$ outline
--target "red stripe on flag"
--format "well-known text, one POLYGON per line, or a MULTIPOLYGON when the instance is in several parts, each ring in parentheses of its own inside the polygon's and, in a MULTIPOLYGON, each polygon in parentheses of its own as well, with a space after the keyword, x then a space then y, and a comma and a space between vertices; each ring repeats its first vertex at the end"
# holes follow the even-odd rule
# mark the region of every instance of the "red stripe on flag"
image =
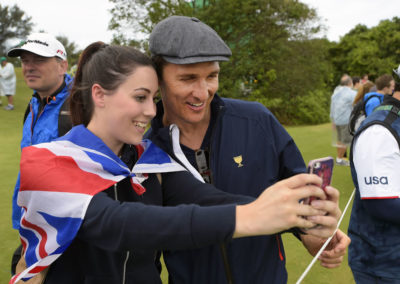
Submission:
POLYGON ((131 180, 131 184, 134 190, 139 196, 144 194, 146 191, 146 189, 142 186, 139 184, 133 182, 131 178, 130 182, 131 180))
POLYGON ((29 273, 35 274, 33 273, 38 273, 47 268, 49 266, 36 266, 36 267, 30 270, 29 273))
POLYGON ((26 190, 34 190, 58 192, 80 193, 92 195, 106 189, 116 183, 115 181, 106 179, 92 173, 84 171, 80 168, 72 157, 66 156, 58 156, 54 154, 49 150, 44 148, 28 147, 23 149, 20 166, 21 170, 21 191, 26 190), (60 182, 60 180, 68 180, 68 182, 60 182))
POLYGON ((16 280, 18 277, 22 272, 19 273, 12 277, 10 281, 9 280, 9 284, 14 284, 16 280))
POLYGON ((42 228, 27 221, 25 220, 27 219, 23 218, 21 220, 21 224, 25 227, 29 228, 39 233, 41 237, 41 239, 39 243, 39 254, 42 259, 48 255, 46 251, 45 250, 45 245, 47 241, 47 235, 46 231, 42 229, 42 228))
POLYGON ((139 159, 143 153, 144 151, 144 147, 140 144, 136 145, 135 144, 136 151, 137 149, 138 159, 139 159))
POLYGON ((25 253, 27 245, 27 243, 23 240, 25 239, 20 238, 21 243, 23 248, 22 247, 22 251, 21 254, 25 253))

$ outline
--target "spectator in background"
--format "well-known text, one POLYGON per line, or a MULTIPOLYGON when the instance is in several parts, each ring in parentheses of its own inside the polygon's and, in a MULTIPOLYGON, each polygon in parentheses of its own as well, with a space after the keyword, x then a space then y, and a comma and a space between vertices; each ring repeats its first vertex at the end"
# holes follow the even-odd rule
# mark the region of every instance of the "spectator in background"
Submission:
POLYGON ((361 86, 362 86, 360 79, 361 78, 357 76, 353 76, 352 78, 353 84, 353 90, 358 91, 358 90, 360 87, 361 86))
MULTIPOLYGON (((67 132, 72 126, 68 109, 67 98, 69 93, 68 88, 73 79, 66 72, 68 67, 67 56, 64 46, 52 35, 44 33, 32 33, 27 39, 17 46, 8 51, 8 56, 13 57, 20 57, 22 66, 22 72, 25 81, 29 88, 33 89, 33 95, 25 111, 23 128, 22 132, 21 149, 28 146, 51 141, 67 132)), ((12 224, 14 229, 20 229, 21 208, 17 204, 17 198, 20 185, 20 176, 18 175, 12 202, 12 224)), ((19 260, 18 251, 13 259, 19 260)))
POLYGON ((358 90, 354 100, 353 102, 353 106, 360 101, 365 99, 364 98, 365 94, 369 93, 374 85, 371 81, 367 81, 366 83, 362 84, 358 90))
POLYGON ((348 74, 344 74, 340 80, 340 84, 335 90, 331 98, 330 117, 333 124, 333 130, 336 135, 335 144, 337 151, 336 164, 340 165, 349 166, 349 161, 345 158, 345 154, 349 145, 350 145, 352 138, 348 129, 348 125, 350 116, 352 109, 352 104, 357 93, 352 89, 353 85, 352 79, 348 74))
POLYGON ((369 82, 368 74, 364 74, 362 77, 360 82, 362 83, 360 84, 365 84, 368 80, 369 82))
POLYGON ((393 78, 392 76, 388 74, 384 74, 376 79, 375 83, 377 91, 372 91, 364 95, 364 101, 367 101, 365 105, 365 111, 367 117, 371 112, 372 114, 373 109, 382 103, 385 94, 386 95, 392 95, 394 88, 395 83, 393 78), (376 96, 370 99, 368 98, 372 96, 376 96))
MULTIPOLYGON (((29 36, 26 41, 8 52, 8 56, 21 58, 23 76, 26 83, 34 92, 25 113, 21 145, 21 149, 27 146, 50 141, 66 133, 72 126, 68 113, 68 105, 65 103, 68 96, 68 86, 73 79, 66 73, 68 65, 66 52, 64 47, 56 38, 49 34, 43 33, 34 33, 29 36)), ((19 187, 19 179, 18 179, 13 198, 13 227, 19 229, 20 209, 16 203, 16 199, 19 187)))
MULTIPOLYGON (((363 122, 355 135, 351 153, 351 169, 353 181, 356 188, 356 193, 351 214, 348 232, 352 240, 349 250, 349 264, 357 284, 382 283, 400 283, 400 243, 399 239, 400 233, 400 180, 399 176, 400 158, 399 142, 400 136, 400 119, 398 113, 400 106, 400 84, 396 82, 393 96, 385 95, 381 106, 377 107, 363 122), (393 105, 396 109, 390 109, 393 105)), ((394 70, 397 78, 400 74, 399 70, 394 70)))
MULTIPOLYGON (((6 96, 5 95, 3 87, 3 84, 1 78, 0 79, 0 107, 2 104, 2 97, 6 96)), ((0 64, 0 70, 1 68, 1 62, 0 64)))
POLYGON ((16 86, 16 76, 13 64, 9 62, 8 62, 6 57, 1 57, 0 59, 1 65, 0 74, 0 78, 3 91, 8 100, 8 104, 5 108, 5 110, 12 110, 14 109, 13 98, 14 94, 15 96, 16 86))

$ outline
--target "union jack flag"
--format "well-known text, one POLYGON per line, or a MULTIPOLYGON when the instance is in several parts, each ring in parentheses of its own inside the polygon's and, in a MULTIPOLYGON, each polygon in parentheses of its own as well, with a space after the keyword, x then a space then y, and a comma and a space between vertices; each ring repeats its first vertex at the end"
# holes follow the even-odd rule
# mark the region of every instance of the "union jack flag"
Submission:
POLYGON ((23 213, 20 223, 20 237, 24 250, 27 269, 13 277, 8 283, 12 284, 22 280, 27 280, 47 267, 53 262, 64 252, 74 239, 80 227, 91 199, 95 194, 104 190, 125 178, 130 176, 133 188, 138 195, 143 194, 146 190, 141 184, 145 181, 150 173, 158 173, 180 171, 186 170, 162 150, 148 140, 144 140, 141 144, 136 146, 140 157, 131 170, 96 136, 80 124, 73 128, 69 133, 52 142, 23 148, 21 159, 21 185, 18 197, 18 205, 23 208, 23 213))

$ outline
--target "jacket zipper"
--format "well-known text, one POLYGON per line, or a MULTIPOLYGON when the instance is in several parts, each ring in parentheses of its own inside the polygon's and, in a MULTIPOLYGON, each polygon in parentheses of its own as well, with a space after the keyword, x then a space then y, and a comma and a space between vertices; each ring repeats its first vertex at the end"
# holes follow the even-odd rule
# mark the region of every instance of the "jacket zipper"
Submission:
MULTIPOLYGON (((228 258, 226 245, 227 244, 223 243, 219 245, 220 247, 221 256, 223 261, 226 278, 227 282, 230 284, 234 284, 234 280, 228 258)), ((221 113, 222 110, 223 112, 223 107, 219 105, 219 110, 217 116, 215 125, 213 127, 210 139, 209 150, 209 164, 210 176, 211 184, 215 185, 214 184, 214 175, 212 169, 212 145, 213 139, 215 135, 215 129, 220 121, 221 113)))
MULTIPOLYGON (((126 255, 123 267, 122 282, 122 284, 125 284, 126 280, 126 269, 127 263, 129 259, 130 255, 130 252, 128 251, 127 250, 126 255)), ((114 185, 114 196, 115 200, 119 201, 118 200, 117 185, 117 183, 116 182, 114 185)))
MULTIPOLYGON (((222 259, 223 261, 226 278, 229 284, 234 284, 233 276, 231 270, 227 255, 227 252, 226 245, 223 243, 219 245, 222 259)), ((217 115, 215 126, 214 126, 211 134, 209 152, 210 173, 210 175, 212 181, 213 174, 211 168, 211 146, 213 138, 215 134, 215 130, 214 132, 216 126, 219 122, 221 116, 220 114, 222 110, 223 112, 223 108, 224 107, 220 106, 220 109, 217 115)), ((197 178, 195 175, 195 173, 191 172, 189 168, 185 165, 185 163, 178 158, 175 153, 174 145, 174 141, 171 127, 170 126, 169 133, 169 139, 170 143, 172 146, 172 153, 174 153, 174 158, 181 162, 179 163, 183 166, 197 178)), ((204 179, 200 176, 200 177, 203 181, 204 183, 204 179)), ((178 143, 180 143, 179 140, 180 140, 178 137, 178 143)), ((197 170, 196 172, 198 174, 199 174, 197 170)), ((190 167, 190 163, 187 161, 189 164, 190 167)), ((192 166, 193 170, 196 170, 193 168, 192 166)))

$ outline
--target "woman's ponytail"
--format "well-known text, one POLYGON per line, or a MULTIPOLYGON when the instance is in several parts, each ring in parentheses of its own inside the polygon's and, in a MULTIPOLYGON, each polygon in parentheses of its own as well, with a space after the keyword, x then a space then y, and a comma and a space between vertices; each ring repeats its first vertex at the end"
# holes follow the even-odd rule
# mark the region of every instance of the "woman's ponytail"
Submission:
POLYGON ((73 125, 84 124, 86 127, 89 122, 93 109, 93 103, 91 97, 91 86, 90 82, 85 82, 84 73, 87 65, 95 53, 104 48, 108 45, 100 41, 91 44, 83 51, 79 58, 77 69, 75 76, 73 85, 70 93, 69 100, 70 109, 71 117, 73 125))

